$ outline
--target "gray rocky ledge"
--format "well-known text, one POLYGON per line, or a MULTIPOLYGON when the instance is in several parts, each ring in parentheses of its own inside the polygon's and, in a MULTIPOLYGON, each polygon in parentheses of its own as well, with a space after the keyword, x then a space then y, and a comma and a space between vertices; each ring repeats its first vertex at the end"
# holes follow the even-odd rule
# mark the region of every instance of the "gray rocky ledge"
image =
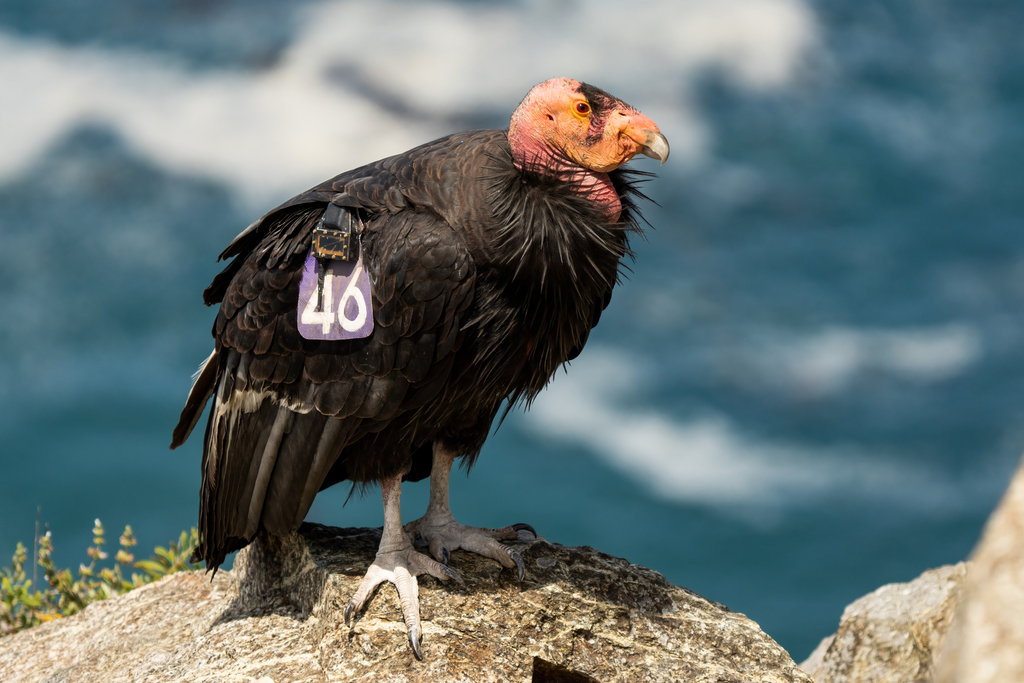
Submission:
POLYGON ((385 583, 350 629, 344 625, 343 610, 375 554, 380 530, 306 526, 286 539, 262 538, 238 555, 233 572, 220 572, 214 580, 201 573, 175 575, 112 600, 93 604, 80 615, 43 625, 0 640, 0 679, 7 681, 275 681, 601 681, 791 681, 810 682, 785 651, 748 618, 668 582, 661 574, 585 547, 565 547, 540 540, 527 543, 525 531, 517 547, 527 566, 523 583, 496 562, 457 550, 450 561, 465 579, 465 587, 419 577, 424 662, 416 662, 409 647, 395 589, 385 583))
POLYGON ((1024 681, 1024 463, 1023 459, 1004 497, 986 525, 984 533, 969 562, 929 570, 910 583, 886 585, 846 607, 836 634, 826 638, 801 666, 818 683, 1017 683, 1024 681))
POLYGON ((843 612, 837 632, 826 638, 801 666, 818 683, 932 683, 936 655, 941 649, 951 625, 968 569, 966 562, 927 571, 911 582, 886 585, 850 604, 843 612))

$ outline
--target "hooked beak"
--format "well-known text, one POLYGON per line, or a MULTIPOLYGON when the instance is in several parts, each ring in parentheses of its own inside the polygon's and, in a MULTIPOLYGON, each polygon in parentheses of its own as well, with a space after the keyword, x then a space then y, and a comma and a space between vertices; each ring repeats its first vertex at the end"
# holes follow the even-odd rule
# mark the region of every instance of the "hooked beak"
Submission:
POLYGON ((645 129, 644 131, 646 138, 641 148, 640 153, 649 157, 660 160, 662 166, 667 161, 670 151, 668 141, 662 133, 645 129))
POLYGON ((660 160, 662 164, 669 158, 669 144, 653 120, 631 108, 626 104, 611 114, 603 134, 602 142, 591 146, 580 165, 599 172, 607 172, 617 168, 631 159, 636 155, 641 154, 660 160))
POLYGON ((620 129, 621 133, 629 137, 637 146, 633 148, 635 154, 641 154, 659 160, 663 166, 669 156, 669 145, 667 139, 660 131, 657 125, 648 117, 636 111, 620 111, 624 126, 620 129))

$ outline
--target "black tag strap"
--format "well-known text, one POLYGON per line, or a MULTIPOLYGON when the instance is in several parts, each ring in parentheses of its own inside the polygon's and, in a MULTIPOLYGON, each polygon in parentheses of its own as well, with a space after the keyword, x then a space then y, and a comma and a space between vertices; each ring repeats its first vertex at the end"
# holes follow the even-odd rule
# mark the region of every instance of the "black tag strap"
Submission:
POLYGON ((317 302, 315 308, 316 312, 323 312, 323 295, 325 276, 327 266, 324 258, 316 258, 317 288, 317 302))
MULTIPOLYGON (((320 313, 323 309, 323 292, 326 271, 330 260, 340 260, 354 263, 358 258, 358 237, 353 221, 354 211, 329 202, 323 215, 313 231, 312 252, 317 264, 317 301, 315 310, 320 313)), ((355 219, 362 226, 357 215, 355 219)))
POLYGON ((313 231, 313 242, 312 247, 314 256, 319 259, 338 260, 352 262, 358 260, 358 240, 353 222, 354 211, 345 209, 334 204, 328 204, 324 214, 313 231))

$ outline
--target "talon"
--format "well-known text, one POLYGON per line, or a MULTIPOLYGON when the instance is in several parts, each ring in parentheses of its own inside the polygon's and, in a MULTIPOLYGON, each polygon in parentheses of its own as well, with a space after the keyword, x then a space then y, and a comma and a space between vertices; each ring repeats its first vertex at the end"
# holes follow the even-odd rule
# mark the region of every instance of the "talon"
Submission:
POLYGON ((465 585, 459 574, 454 570, 449 567, 445 566, 442 568, 442 572, 449 577, 455 580, 459 585, 465 585))
POLYGON ((350 620, 354 610, 354 601, 350 601, 347 605, 344 612, 344 620, 346 627, 351 627, 350 620))
POLYGON ((519 582, 523 580, 525 573, 525 566, 522 558, 520 554, 515 551, 511 551, 510 555, 515 563, 519 582))
POLYGON ((442 560, 443 564, 447 565, 449 564, 450 556, 449 550, 445 547, 442 547, 441 553, 443 558, 442 560))
POLYGON ((512 528, 517 531, 528 530, 535 538, 539 537, 537 533, 534 528, 530 525, 525 523, 512 524, 512 528))
POLYGON ((423 657, 419 641, 421 637, 420 628, 413 626, 415 627, 410 628, 408 634, 411 647, 417 660, 423 661, 423 657))

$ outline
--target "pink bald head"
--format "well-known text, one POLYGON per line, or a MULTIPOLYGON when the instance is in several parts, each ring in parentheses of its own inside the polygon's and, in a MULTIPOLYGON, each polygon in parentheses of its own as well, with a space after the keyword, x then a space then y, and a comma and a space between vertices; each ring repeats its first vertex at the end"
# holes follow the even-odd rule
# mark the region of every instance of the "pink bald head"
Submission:
POLYGON ((600 173, 606 173, 619 167, 637 154, 645 154, 664 161, 668 156, 668 143, 652 120, 624 102, 593 86, 569 78, 554 78, 537 85, 528 93, 511 118, 509 136, 514 158, 518 166, 552 165, 558 171, 567 164, 600 173))

